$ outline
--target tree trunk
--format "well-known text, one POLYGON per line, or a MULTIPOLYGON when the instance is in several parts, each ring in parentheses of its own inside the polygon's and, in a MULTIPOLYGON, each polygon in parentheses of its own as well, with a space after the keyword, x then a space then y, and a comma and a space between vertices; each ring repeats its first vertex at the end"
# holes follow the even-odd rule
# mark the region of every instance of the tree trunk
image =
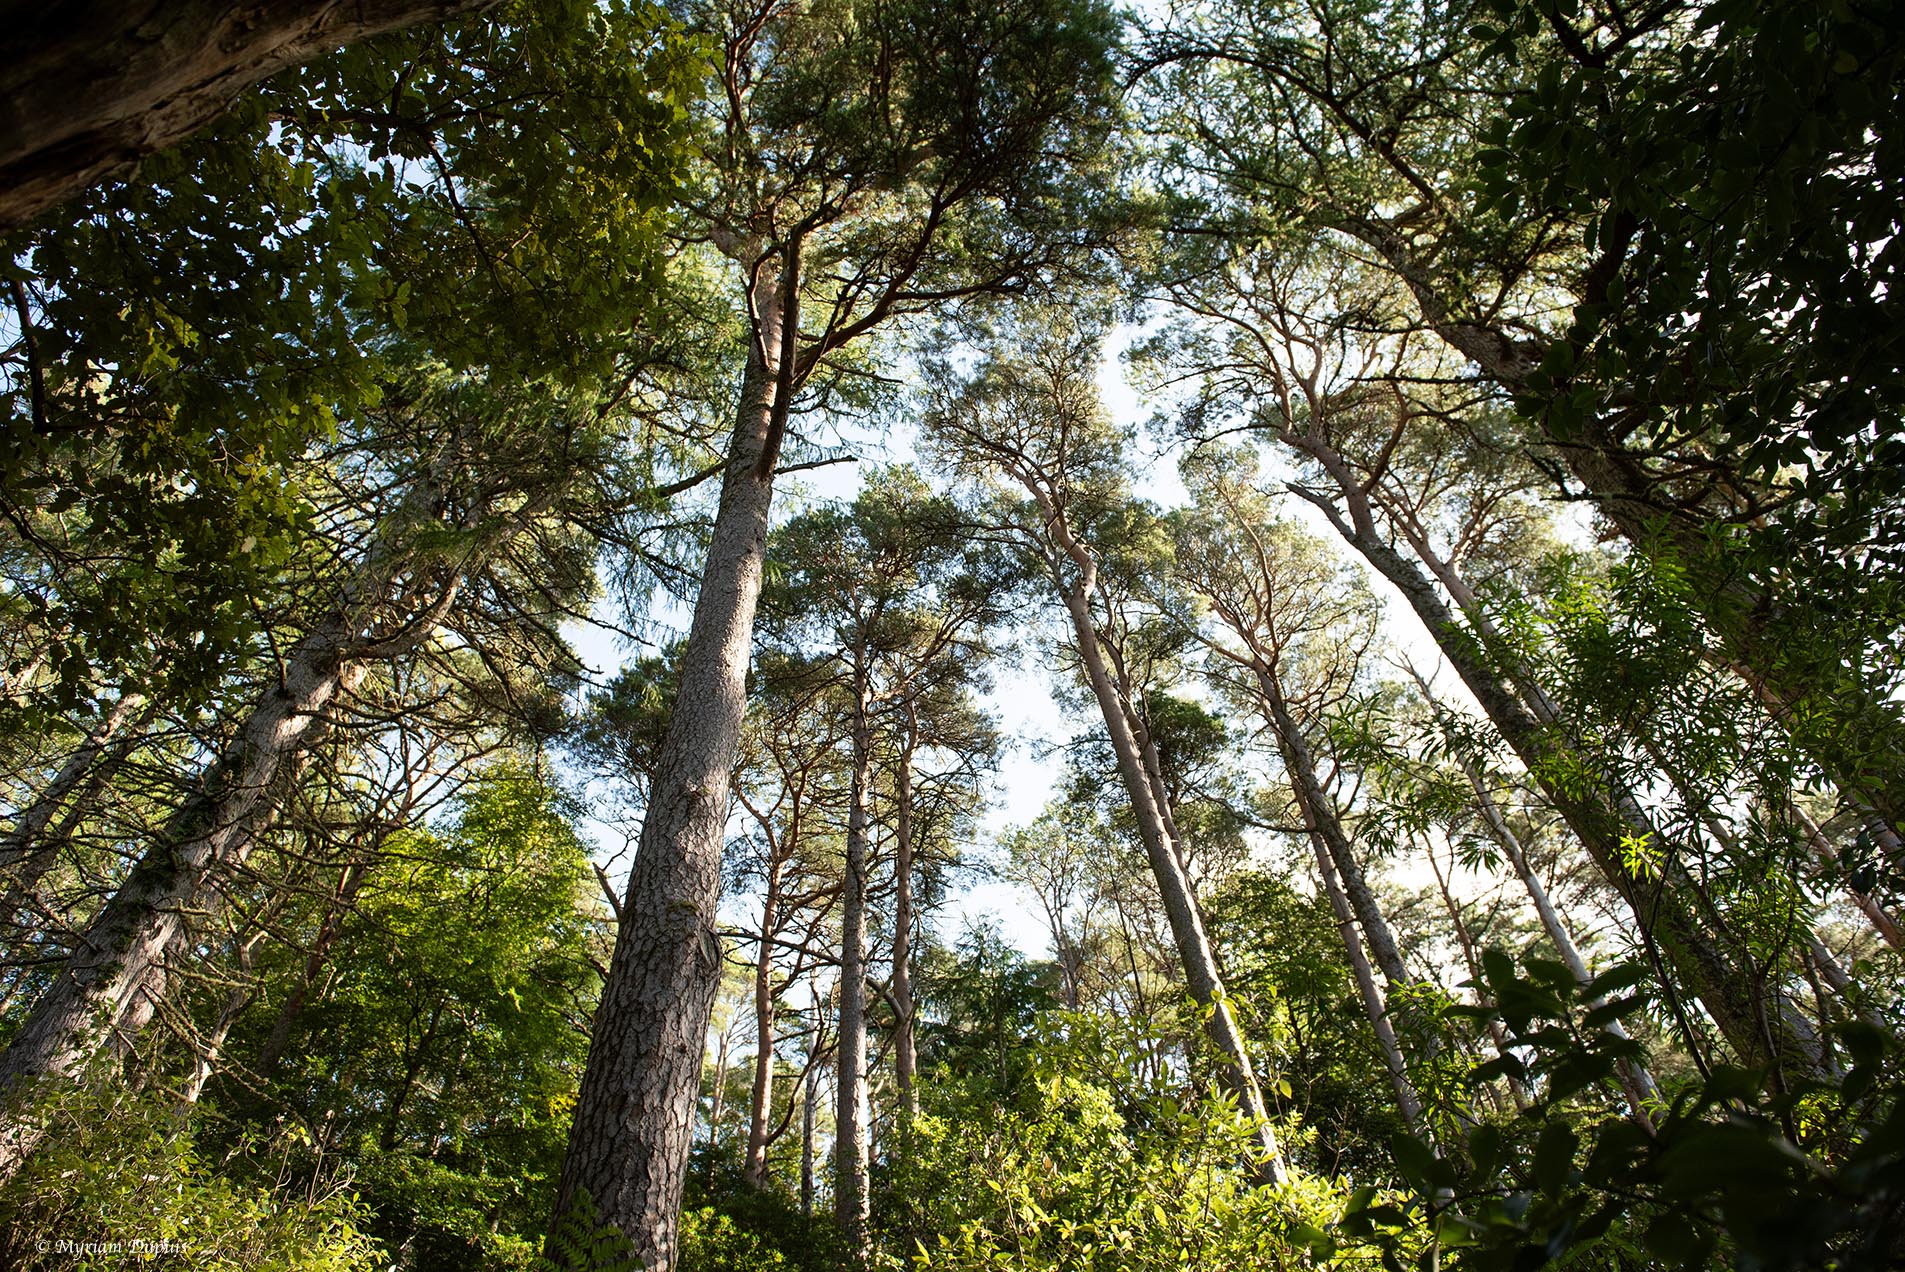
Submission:
POLYGON ((558 1218, 570 1210, 579 1191, 586 1190, 599 1217, 628 1235, 638 1259, 664 1272, 676 1264, 679 1212, 708 1025, 721 968, 715 921, 732 770, 745 703, 745 680, 762 577, 773 475, 767 444, 775 411, 777 364, 784 357, 779 291, 764 277, 752 288, 762 336, 750 352, 701 590, 684 650, 674 711, 658 755, 609 973, 598 1009, 555 1208, 558 1218))
MULTIPOLYGON (((1476 794, 1483 819, 1533 904, 1547 936, 1578 985, 1586 986, 1593 978, 1570 932, 1537 874, 1533 871, 1520 842, 1493 799, 1474 764, 1458 753, 1457 759, 1476 794)), ((1633 1119, 1649 1129, 1653 1123, 1648 1108, 1659 1102, 1659 1093, 1647 1067, 1638 1060, 1623 1059, 1619 1067, 1633 1119)), ((1609 1021, 1603 1030, 1616 1039, 1625 1040, 1629 1037, 1619 1019, 1609 1021)), ((1603 1004, 1598 997, 1587 1002, 1590 1009, 1603 1004)))
POLYGON ((765 882, 761 932, 757 947, 753 989, 757 1046, 750 1100, 748 1139, 743 1172, 744 1179, 758 1189, 767 1187, 767 1149, 770 1136, 775 1059, 774 1040, 776 1005, 773 983, 774 961, 774 938, 779 919, 778 909, 783 860, 777 845, 770 844, 770 858, 765 882))
POLYGON ((718 1051, 710 1107, 708 1144, 712 1148, 718 1146, 720 1122, 723 1110, 730 1048, 730 1037, 725 1029, 718 1039, 718 1051))
POLYGON ((1322 787, 1308 743, 1289 708, 1275 670, 1257 662, 1251 667, 1308 829, 1322 841, 1336 865, 1336 874, 1392 995, 1411 983, 1391 930, 1375 899, 1327 792, 1322 787))
MULTIPOLYGON (((124 694, 105 713, 48 784, 32 798, 0 844, 0 871, 27 864, 45 852, 39 837, 68 797, 85 778, 130 712, 144 701, 139 694, 124 694)), ((44 872, 45 866, 32 873, 35 879, 44 872)))
MULTIPOLYGON (((44 913, 38 891, 42 880, 58 863, 62 849, 94 806, 96 800, 135 753, 137 736, 119 738, 102 761, 95 757, 87 762, 82 789, 63 794, 63 811, 47 808, 48 820, 36 819, 28 837, 21 841, 12 874, 0 903, 0 931, 26 922, 22 914, 30 909, 44 913)), ((16 826, 16 832, 26 824, 24 820, 16 826)))
POLYGON ((842 895, 842 944, 839 974, 839 1038, 836 1056, 835 1216, 846 1238, 854 1266, 864 1266, 867 1259, 867 1222, 870 1214, 869 1179, 865 913, 868 887, 868 810, 872 747, 865 651, 856 649, 853 662, 855 699, 851 741, 853 761, 842 895))
POLYGON ((296 986, 281 1007, 259 1056, 255 1072, 261 1086, 269 1082, 291 1041, 311 991, 328 960, 329 953, 350 912, 357 894, 369 874, 369 863, 360 860, 349 865, 340 880, 339 886, 308 952, 296 986))
POLYGON ((914 856, 913 829, 913 757, 917 723, 913 702, 906 702, 908 736, 898 760, 895 776, 896 883, 891 988, 895 1019, 895 1081, 903 1117, 908 1123, 918 1115, 916 1038, 911 973, 911 935, 914 918, 913 882, 914 856))
POLYGON ((1354 913, 1337 877, 1333 859, 1319 834, 1312 833, 1310 837, 1319 874, 1337 921, 1344 948, 1366 1012, 1381 1051, 1397 1100, 1398 1108, 1412 1133, 1419 1136, 1424 1132, 1422 1104, 1408 1077, 1406 1065, 1375 976, 1358 934, 1354 913))
POLYGON ((294 763, 338 697, 348 692, 362 673, 361 665, 345 663, 343 654, 352 634, 347 620, 340 614, 300 641, 285 662, 282 680, 268 691, 234 740, 92 923, 81 942, 0 1057, 0 1092, 11 1106, 0 1114, 0 1179, 11 1177, 42 1133, 20 1110, 39 1081, 76 1074, 102 1043, 101 1027, 111 1028, 136 1003, 188 913, 200 907, 211 875, 243 861, 253 843, 252 824, 282 768, 294 763))
POLYGON ((237 978, 228 991, 212 1029, 199 1043, 192 1070, 180 1092, 179 1107, 181 1112, 198 1103, 205 1086, 215 1072, 225 1043, 234 1024, 256 994, 257 986, 251 977, 255 949, 267 933, 262 927, 237 946, 237 978))
MULTIPOLYGON (((1128 704, 1112 680, 1088 602, 1096 581, 1096 564, 1080 544, 1060 542, 1083 572, 1077 583, 1063 589, 1080 658, 1107 729, 1184 969, 1187 987, 1194 1000, 1208 1013, 1206 1028, 1221 1057, 1225 1079, 1245 1115, 1254 1121, 1264 1155, 1263 1173, 1267 1183, 1280 1183, 1287 1173, 1244 1040, 1226 998, 1215 956, 1179 853, 1169 837, 1136 738, 1129 725, 1128 704)), ((1062 522, 1052 521, 1052 530, 1069 538, 1062 522)))
POLYGON ((811 1217, 814 1208, 815 1190, 815 1104, 818 1068, 817 1059, 810 1055, 802 1093, 802 1139, 800 1201, 802 1215, 811 1217))
POLYGON ((10 44, 0 64, 0 99, 9 106, 0 123, 0 233, 14 229, 95 182, 125 172, 146 156, 173 145, 222 114, 240 92, 272 74, 374 34, 446 19, 487 7, 492 0, 76 0, 55 4, 8 3, 4 16, 10 44))
MULTIPOLYGON (((1886 944, 1895 950, 1905 952, 1905 935, 1890 914, 1874 897, 1855 888, 1847 881, 1842 885, 1848 895, 1886 944)), ((1819 860, 1843 872, 1837 853, 1826 839, 1820 827, 1804 810, 1795 803, 1789 807, 1794 819, 1805 836, 1809 848, 1819 860)))
POLYGON ((1816 1034, 1776 989, 1764 994, 1739 974, 1710 937, 1714 916, 1704 913, 1677 863, 1671 860, 1658 878, 1630 862, 1623 839, 1667 847, 1629 799, 1590 788, 1564 787, 1545 777, 1557 756, 1576 767, 1595 768, 1557 724, 1542 725, 1487 663, 1473 638, 1454 617, 1426 577, 1377 534, 1358 486, 1338 477, 1353 518, 1349 523, 1327 498, 1301 487, 1293 489, 1321 509, 1345 540, 1397 587, 1489 718, 1634 914, 1641 934, 1652 941, 1698 997, 1744 1064, 1767 1069, 1772 1087, 1784 1090, 1790 1076, 1801 1079, 1821 1073, 1824 1056, 1816 1034))

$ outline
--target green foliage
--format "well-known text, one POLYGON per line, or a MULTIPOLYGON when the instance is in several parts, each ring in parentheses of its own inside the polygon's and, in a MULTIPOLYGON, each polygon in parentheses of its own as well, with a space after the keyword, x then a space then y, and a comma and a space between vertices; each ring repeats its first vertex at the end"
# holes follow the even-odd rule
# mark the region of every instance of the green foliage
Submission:
POLYGON ((1252 1130, 1227 1098, 1153 1077, 1144 1041, 1121 1022, 1081 1014, 1049 1013, 1038 1019, 1035 1061, 1022 1082, 988 1117, 958 1106, 930 1109, 915 1126, 919 1156, 910 1179, 941 1181, 924 1191, 925 1233, 910 1252, 913 1266, 923 1269, 1208 1270, 1310 1267, 1310 1246, 1326 1242, 1318 1225, 1343 1197, 1323 1183, 1307 1179, 1273 1191, 1251 1183, 1252 1130))
POLYGON ((213 1272, 372 1272, 385 1266, 382 1252, 365 1231, 369 1214, 350 1190, 349 1178, 321 1177, 305 1190, 280 1187, 288 1161, 254 1161, 255 1183, 203 1151, 188 1121, 161 1094, 138 1094, 98 1083, 70 1088, 45 1098, 42 1111, 52 1129, 48 1141, 0 1191, 0 1263, 23 1272, 87 1269, 93 1272, 148 1266, 188 1266, 213 1272))
POLYGON ((1406 1205, 1353 1209, 1337 1226, 1345 1236, 1391 1250, 1414 1243, 1424 1250, 1417 1267, 1502 1270, 1556 1264, 1701 1269, 1721 1264, 1758 1269, 1875 1269, 1895 1266, 1905 1237, 1905 1111, 1897 1097, 1897 1042, 1868 1024, 1849 1025, 1842 1038, 1856 1062, 1841 1080, 1804 1084, 1769 1097, 1761 1075, 1721 1066, 1674 1095, 1646 1127, 1583 1098, 1595 1085, 1613 1086, 1617 1060, 1638 1054, 1633 1044, 1597 1031, 1606 1022, 1634 1012, 1644 1000, 1642 967, 1618 966, 1580 987, 1561 966, 1530 958, 1519 971, 1505 955, 1490 950, 1486 962, 1487 988, 1497 1007, 1457 1009, 1467 1015, 1495 1015, 1509 1030, 1514 1049, 1474 1070, 1476 1082, 1512 1071, 1539 1095, 1511 1121, 1480 1124, 1467 1138, 1464 1154, 1438 1157, 1428 1145, 1402 1138, 1395 1143, 1396 1164, 1416 1193, 1406 1205))
MULTIPOLYGON (((326 1153, 350 1163, 374 1233, 411 1269, 528 1268, 541 1247, 587 1042, 585 1028, 599 983, 590 961, 604 956, 604 936, 587 857, 553 791, 527 772, 501 764, 488 770, 462 799, 456 821, 439 833, 400 831, 340 933, 324 997, 305 1008, 275 1089, 301 1126, 325 1127, 326 1153)), ((249 1018, 261 1029, 274 1017, 267 1011, 249 1018)))

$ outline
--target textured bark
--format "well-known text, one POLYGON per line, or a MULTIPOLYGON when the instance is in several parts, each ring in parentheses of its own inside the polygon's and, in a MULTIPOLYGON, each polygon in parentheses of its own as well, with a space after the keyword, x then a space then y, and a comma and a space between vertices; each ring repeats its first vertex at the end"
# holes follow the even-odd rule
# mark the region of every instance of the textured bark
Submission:
POLYGON ((39 4, 10 0, 0 12, 8 38, 0 64, 0 176, 0 233, 17 227, 99 180, 123 173, 146 156, 176 144, 220 115, 240 92, 274 73, 374 34, 445 19, 487 7, 496 0, 55 0, 39 4))
POLYGON ((1246 1116, 1255 1121, 1265 1157, 1263 1171, 1267 1183, 1281 1183, 1287 1172, 1241 1031, 1227 1001, 1215 956, 1180 854, 1168 832, 1138 740, 1131 727, 1129 704, 1112 678, 1089 605, 1097 575, 1095 558, 1071 536, 1063 521, 1047 512, 1048 531, 1059 536, 1059 546, 1080 569, 1080 578, 1070 585, 1060 584, 1073 628, 1076 648, 1103 719, 1162 900, 1192 998, 1208 1013, 1206 1028, 1221 1057, 1224 1078, 1246 1116))
POLYGON ((857 1267, 867 1263, 867 1224, 870 1212, 868 1165, 867 981, 865 925, 868 884, 869 816, 872 741, 865 650, 853 651, 855 701, 852 728, 852 762, 842 895, 842 941, 839 974, 839 1039, 836 1060, 835 1168, 834 1213, 847 1241, 851 1259, 857 1267))
POLYGON ((20 1114, 19 1104, 43 1080, 75 1075, 105 1042, 103 1035, 130 1013, 142 1026, 165 950, 178 934, 187 913, 201 906, 209 879, 243 860, 253 844, 252 824, 282 768, 292 765, 337 698, 361 675, 361 668, 344 660, 352 630, 340 615, 306 636, 286 658, 282 680, 269 689, 235 738, 87 930, 81 942, 0 1057, 0 1091, 11 1106, 0 1118, 0 1178, 10 1177, 38 1141, 41 1128, 20 1114))
POLYGON ((627 1234, 638 1257, 652 1268, 671 1269, 676 1261, 678 1221, 706 1036, 721 967, 715 924, 723 840, 765 550, 773 477, 759 475, 774 408, 775 368, 765 359, 783 357, 778 292, 765 278, 755 283, 752 310, 761 316, 761 340, 751 346, 702 584, 682 658, 679 691, 650 785, 651 796, 626 894, 611 966, 596 1016, 557 1200, 559 1218, 585 1189, 600 1219, 627 1234))
POLYGON ((1563 788, 1545 777, 1555 755, 1573 751, 1572 739, 1554 722, 1543 723, 1487 663, 1480 649, 1422 573, 1377 533, 1358 486, 1339 477, 1351 519, 1318 493, 1297 489, 1322 510, 1345 540, 1400 591, 1498 731, 1534 777, 1610 884, 1621 894, 1641 927, 1696 995, 1744 1064, 1767 1069, 1774 1086, 1823 1072, 1824 1054, 1816 1034, 1774 987, 1762 987, 1740 974, 1715 942, 1716 917, 1705 911, 1675 863, 1656 879, 1631 867, 1621 842, 1625 834, 1661 845, 1660 837, 1625 794, 1563 788))
POLYGON ((904 1117, 911 1121, 918 1113, 915 1012, 911 981, 911 933, 914 917, 913 884, 914 853, 913 830, 913 731, 917 727, 910 699, 907 704, 908 740, 901 753, 895 771, 895 898, 891 990, 895 1019, 894 1058, 895 1082, 904 1117))

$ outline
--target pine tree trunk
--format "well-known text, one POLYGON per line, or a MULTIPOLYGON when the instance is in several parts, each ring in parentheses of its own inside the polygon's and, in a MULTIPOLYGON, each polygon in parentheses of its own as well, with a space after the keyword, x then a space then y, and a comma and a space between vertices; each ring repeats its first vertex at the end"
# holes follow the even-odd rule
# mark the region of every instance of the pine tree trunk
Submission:
POLYGON ((1320 835, 1312 833, 1310 837, 1320 878, 1337 920, 1346 955, 1362 1001, 1376 1038, 1396 1096, 1398 1108, 1412 1133, 1420 1137, 1424 1131, 1422 1104, 1409 1079, 1405 1062, 1373 970, 1358 934, 1354 913, 1337 877, 1334 861, 1320 835))
POLYGON ((776 845, 771 845, 767 876, 765 881, 761 932, 757 947, 753 989, 757 1046, 750 1099, 748 1139, 743 1174, 745 1180, 758 1189, 767 1187, 767 1150, 770 1134, 775 1060, 774 1037, 776 1006, 773 985, 774 961, 774 936, 779 920, 780 887, 784 861, 776 845))
POLYGON ((676 1262, 678 1223, 706 1036, 721 967, 715 924, 731 776, 745 704, 745 680, 761 583, 772 489, 772 457, 767 451, 775 405, 782 316, 778 290, 764 277, 752 290, 762 336, 750 352, 701 589, 683 656, 675 708, 659 752, 609 973, 597 1011, 556 1204, 558 1220, 585 1190, 600 1220, 622 1230, 647 1266, 667 1272, 676 1262), (765 362, 763 350, 773 350, 776 366, 765 362))
POLYGON ((911 937, 914 918, 913 881, 914 858, 913 827, 913 762, 916 719, 910 699, 906 705, 909 734, 897 764, 895 775, 895 877, 896 881, 891 986, 895 1017, 894 1060, 895 1081, 903 1117, 909 1123, 918 1114, 916 1038, 911 973, 911 937))
POLYGON ((0 1179, 10 1178, 40 1138, 41 1129, 21 1116, 20 1104, 41 1081, 76 1074, 105 1040, 102 1034, 151 995, 150 982, 188 913, 204 904, 206 887, 212 876, 242 862, 252 846, 254 821, 282 770, 293 764, 334 703, 361 675, 361 667, 343 660, 352 631, 340 615, 302 639, 286 659, 282 680, 268 691, 231 744, 91 924, 80 943, 0 1057, 0 1093, 10 1106, 0 1116, 0 1179))
POLYGON ((836 1062, 835 1173, 835 1214, 856 1267, 867 1261, 867 1223, 869 1215, 868 1171, 869 1167, 865 916, 868 885, 869 796, 872 743, 864 649, 854 656, 855 700, 852 733, 852 770, 842 898, 842 943, 839 976, 839 1038, 836 1062))
POLYGON ((800 1200, 802 1214, 809 1217, 813 1214, 815 1193, 815 1104, 818 1068, 817 1060, 810 1055, 802 1093, 802 1138, 800 1200))
POLYGON ((444 19, 486 7, 495 0, 354 0, 350 3, 316 3, 294 0, 79 0, 61 5, 9 5, 7 58, 0 65, 0 98, 9 105, 0 128, 0 233, 17 227, 95 182, 123 172, 146 156, 175 144, 225 112, 238 93, 276 72, 374 34, 444 19))
POLYGON ((1824 1054, 1815 1032, 1773 986, 1763 992, 1735 969, 1713 940, 1715 925, 1673 865, 1658 879, 1636 870, 1622 844, 1624 834, 1658 845, 1662 840, 1626 797, 1610 799, 1597 790, 1565 788, 1543 777, 1557 752, 1592 768, 1591 760, 1576 755, 1567 731, 1540 722, 1486 663, 1472 637, 1455 618, 1427 578, 1376 532, 1358 486, 1338 478, 1352 515, 1349 523, 1323 496, 1296 488, 1327 515, 1340 534, 1401 592, 1503 738, 1542 785, 1543 792, 1632 911, 1642 934, 1651 939, 1700 1000, 1744 1064, 1766 1069, 1774 1090, 1822 1072, 1824 1054))
MULTIPOLYGON (((0 844, 0 871, 23 866, 31 870, 32 858, 48 855, 39 839, 47 825, 76 787, 80 785, 131 712, 144 701, 139 694, 124 694, 106 712, 47 785, 34 795, 0 844)), ((36 880, 47 868, 43 865, 32 874, 36 880)))
POLYGON ((1169 837, 1137 739, 1129 724, 1128 703, 1113 681, 1089 606, 1097 568, 1080 544, 1060 544, 1082 569, 1080 580, 1064 589, 1078 653, 1102 715, 1186 975, 1186 986, 1194 1000, 1208 1013, 1206 1028, 1221 1057, 1225 1079, 1245 1115, 1255 1122, 1264 1154, 1263 1172, 1267 1183, 1279 1183, 1287 1173, 1241 1031, 1227 1002, 1215 956, 1179 852, 1169 837))

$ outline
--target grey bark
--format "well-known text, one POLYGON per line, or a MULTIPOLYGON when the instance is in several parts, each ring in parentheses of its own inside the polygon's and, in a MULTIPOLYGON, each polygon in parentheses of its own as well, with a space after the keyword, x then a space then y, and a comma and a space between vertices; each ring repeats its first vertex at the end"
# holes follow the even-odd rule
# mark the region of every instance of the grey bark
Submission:
POLYGON ((1406 1065, 1380 989, 1358 933, 1354 913, 1337 877, 1334 861, 1320 835, 1312 833, 1310 837, 1319 874, 1338 924, 1339 931, 1358 991, 1376 1038, 1397 1099, 1398 1108, 1412 1133, 1420 1136, 1424 1129, 1421 1101, 1408 1077, 1406 1065))
POLYGON ((894 1063, 895 1081, 904 1116, 909 1120, 918 1114, 918 1098, 916 1089, 917 1053, 911 971, 911 931, 914 919, 913 882, 914 854, 913 829, 913 759, 917 722, 911 698, 905 704, 908 734, 897 763, 895 775, 895 865, 896 885, 892 953, 891 993, 895 1017, 894 1063))
POLYGON ((732 771, 745 703, 745 680, 762 577, 773 476, 769 450, 778 362, 785 357, 779 291, 770 278, 756 278, 750 300, 762 323, 761 339, 751 346, 701 588, 681 662, 681 677, 673 714, 655 763, 650 800, 623 905, 614 954, 599 1006, 558 1193, 556 1216, 569 1212, 579 1191, 586 1190, 601 1220, 628 1235, 637 1256, 652 1268, 671 1269, 676 1261, 679 1214, 705 1039, 721 967, 715 920, 732 771))
POLYGON ((252 847, 251 825, 282 767, 292 764, 334 703, 362 674, 361 666, 344 660, 353 632, 341 613, 304 637, 285 660, 282 680, 268 690, 228 749, 212 767, 87 930, 80 943, 0 1057, 0 1091, 10 1106, 0 1116, 0 1178, 12 1177, 43 1132, 23 1107, 41 1081, 76 1076, 103 1043, 102 1029, 111 1029, 129 1012, 142 1025, 151 1012, 141 1004, 153 997, 151 980, 189 911, 198 906, 213 875, 241 862, 252 847))
POLYGON ((1223 1060, 1224 1077, 1245 1115, 1255 1122, 1263 1152, 1265 1182, 1281 1183, 1287 1172, 1241 1031, 1227 1001, 1215 956, 1180 854, 1167 829, 1139 743, 1130 725, 1130 704, 1113 680, 1089 605, 1097 582, 1097 560, 1073 535, 1047 494, 1033 483, 1026 483, 1045 516, 1045 530, 1080 573, 1072 584, 1056 578, 1071 619, 1077 651, 1102 715, 1186 975, 1186 986, 1194 1000, 1208 1013, 1206 1029, 1223 1060))
MULTIPOLYGON (((1761 988, 1739 973, 1712 938, 1716 926, 1674 868, 1654 879, 1630 867, 1622 847, 1623 834, 1660 838, 1621 793, 1565 789, 1543 777, 1551 755, 1575 749, 1565 730, 1539 720, 1486 661, 1474 638, 1457 620, 1426 577, 1377 533, 1361 488, 1346 473, 1335 475, 1351 514, 1348 521, 1327 497, 1299 486, 1292 488, 1320 509, 1342 537, 1401 592, 1503 738, 1522 761, 1612 886, 1619 892, 1641 926, 1696 995, 1744 1063, 1767 1069, 1775 1086, 1784 1086, 1787 1071, 1799 1079, 1822 1072, 1824 1055, 1816 1034, 1775 987, 1761 988)), ((1327 468, 1334 457, 1305 445, 1327 468)))
POLYGON ((784 861, 776 845, 770 845, 770 857, 764 888, 762 926, 756 952, 753 991, 757 1045, 750 1099, 748 1140, 744 1162, 743 1178, 758 1189, 767 1187, 767 1150, 770 1134, 775 1059, 774 1042, 776 1003, 773 983, 775 935, 779 920, 780 885, 784 861))
POLYGON ((126 172, 148 155, 172 146, 224 113, 238 93, 270 75, 368 36, 485 9, 496 0, 70 0, 55 4, 8 0, 0 12, 8 43, 0 60, 0 98, 8 107, 0 117, 0 233, 16 228, 94 183, 126 172))

